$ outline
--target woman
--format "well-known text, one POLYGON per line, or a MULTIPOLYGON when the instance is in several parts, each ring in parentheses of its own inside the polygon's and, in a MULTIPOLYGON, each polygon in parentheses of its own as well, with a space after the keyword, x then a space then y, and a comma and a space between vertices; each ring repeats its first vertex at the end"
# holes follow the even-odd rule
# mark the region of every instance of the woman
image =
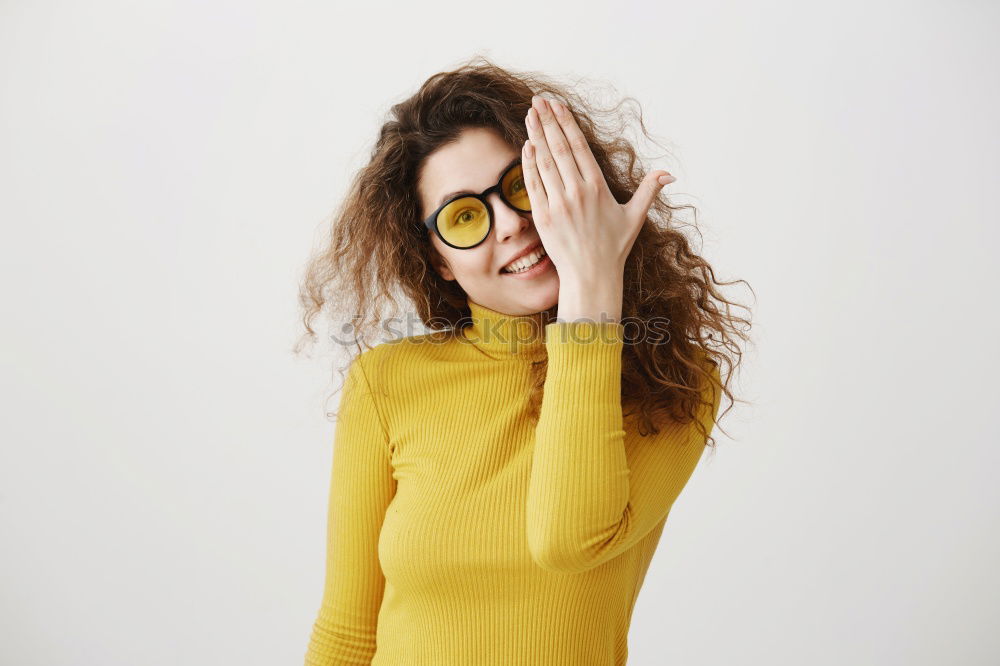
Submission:
POLYGON ((306 326, 325 305, 352 315, 359 340, 374 323, 385 322, 383 304, 402 294, 431 332, 403 336, 362 350, 349 365, 338 411, 330 492, 326 583, 305 659, 311 665, 625 664, 631 612, 669 512, 708 444, 724 386, 719 367, 740 358, 734 337, 747 338, 712 283, 715 276, 671 221, 674 209, 658 195, 674 177, 660 170, 639 174, 629 143, 602 135, 582 99, 542 76, 512 73, 483 59, 431 77, 413 97, 393 107, 368 163, 361 171, 333 227, 329 249, 313 258, 302 290, 306 326))

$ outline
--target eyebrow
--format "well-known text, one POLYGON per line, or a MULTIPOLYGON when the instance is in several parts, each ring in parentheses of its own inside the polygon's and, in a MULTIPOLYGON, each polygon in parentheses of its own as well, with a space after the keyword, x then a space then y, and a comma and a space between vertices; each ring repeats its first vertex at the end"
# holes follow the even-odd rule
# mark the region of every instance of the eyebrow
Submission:
MULTIPOLYGON (((439 208, 447 200, 457 195, 478 194, 478 193, 471 190, 461 190, 448 193, 442 196, 438 201, 435 208, 439 208)), ((497 173, 497 179, 499 179, 502 174, 516 164, 520 159, 519 155, 515 157, 497 173)))

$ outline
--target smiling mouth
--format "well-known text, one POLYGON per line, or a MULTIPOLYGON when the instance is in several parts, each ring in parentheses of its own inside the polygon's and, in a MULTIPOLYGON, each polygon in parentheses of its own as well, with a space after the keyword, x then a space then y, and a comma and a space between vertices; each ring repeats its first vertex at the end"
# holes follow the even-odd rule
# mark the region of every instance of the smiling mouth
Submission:
POLYGON ((548 255, 544 247, 539 246, 539 248, 502 268, 500 272, 503 274, 516 274, 525 272, 535 266, 548 255))

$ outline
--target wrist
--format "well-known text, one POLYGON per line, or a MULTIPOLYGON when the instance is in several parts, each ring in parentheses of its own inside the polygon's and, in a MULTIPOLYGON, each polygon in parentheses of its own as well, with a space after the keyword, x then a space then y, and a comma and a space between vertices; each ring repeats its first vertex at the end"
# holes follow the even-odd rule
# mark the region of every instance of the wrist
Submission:
POLYGON ((566 280, 560 275, 560 283, 557 318, 558 321, 570 321, 589 320, 597 322, 620 322, 623 304, 623 281, 621 277, 604 275, 583 279, 573 278, 566 280))

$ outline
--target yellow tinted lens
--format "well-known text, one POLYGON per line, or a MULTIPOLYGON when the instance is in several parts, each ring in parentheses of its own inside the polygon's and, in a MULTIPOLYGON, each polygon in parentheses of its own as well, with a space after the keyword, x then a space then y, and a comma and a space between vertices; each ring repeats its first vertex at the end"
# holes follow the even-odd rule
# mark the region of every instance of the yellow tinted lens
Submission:
POLYGON ((460 247, 468 247, 476 244, 484 238, 489 230, 489 215, 483 203, 477 199, 470 197, 465 197, 456 200, 447 205, 437 216, 437 227, 442 236, 448 243, 460 247))
POLYGON ((531 207, 529 197, 524 183, 521 165, 517 165, 505 174, 502 184, 502 188, 505 196, 510 203, 515 207, 523 211, 530 211, 531 207))

